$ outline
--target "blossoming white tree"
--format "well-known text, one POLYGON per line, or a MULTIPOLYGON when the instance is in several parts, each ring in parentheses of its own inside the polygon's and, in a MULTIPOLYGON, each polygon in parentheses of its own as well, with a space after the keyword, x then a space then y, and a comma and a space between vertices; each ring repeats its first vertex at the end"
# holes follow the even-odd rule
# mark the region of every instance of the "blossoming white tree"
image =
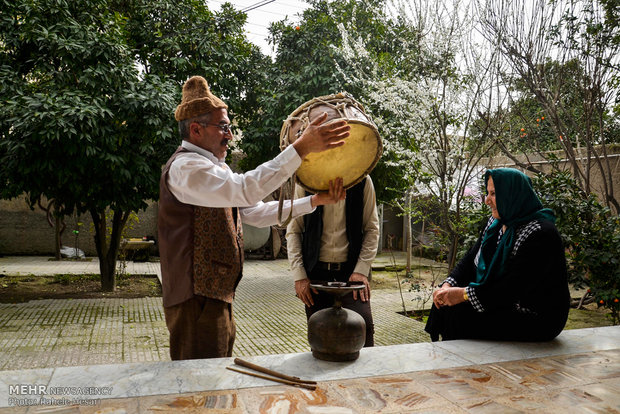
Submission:
MULTIPOLYGON (((499 82, 497 62, 494 54, 473 36, 474 26, 469 7, 456 0, 451 3, 416 1, 405 3, 395 0, 387 3, 393 17, 392 32, 382 34, 393 38, 398 48, 388 51, 390 57, 372 52, 369 43, 372 39, 360 38, 345 25, 340 26, 344 44, 339 51, 347 65, 340 65, 341 74, 361 93, 384 138, 385 150, 384 155, 394 167, 405 171, 410 185, 410 191, 418 195, 418 199, 430 199, 439 211, 434 211, 441 234, 447 237, 450 246, 448 254, 450 268, 454 267, 463 207, 474 195, 471 190, 477 188, 478 162, 490 147, 492 140, 478 139, 491 131, 488 125, 479 129, 475 123, 481 115, 494 112, 494 108, 500 106, 505 95, 499 82)), ((417 215, 416 222, 429 213, 401 204, 401 208, 408 213, 417 215)))
MULTIPOLYGON (((572 175, 586 194, 597 193, 601 195, 601 201, 617 215, 620 211, 620 200, 615 193, 613 174, 613 160, 609 151, 610 144, 618 143, 618 84, 620 80, 620 27, 611 23, 617 3, 588 0, 577 1, 567 0, 550 1, 544 0, 478 0, 480 13, 481 31, 485 38, 496 41, 497 49, 506 65, 506 74, 509 81, 519 81, 513 101, 517 101, 524 96, 536 101, 550 128, 556 144, 568 162, 572 175)), ((519 161, 509 146, 501 145, 503 152, 520 166, 536 173, 541 173, 540 167, 528 161, 519 161)), ((524 132, 539 127, 530 119, 524 118, 524 132)), ((539 156, 548 161, 554 161, 554 154, 539 152, 539 156)), ((553 162, 547 162, 551 167, 558 168, 553 162)), ((529 148, 534 148, 536 143, 530 143, 529 148)))

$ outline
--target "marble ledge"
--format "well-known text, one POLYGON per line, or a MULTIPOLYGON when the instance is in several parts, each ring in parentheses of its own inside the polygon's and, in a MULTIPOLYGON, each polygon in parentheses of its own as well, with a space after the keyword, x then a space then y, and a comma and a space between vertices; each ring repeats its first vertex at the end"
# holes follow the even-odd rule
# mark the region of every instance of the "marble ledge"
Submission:
MULTIPOLYGON (((244 359, 267 368, 291 375, 318 381, 339 380, 400 374, 411 372, 538 358, 549 356, 584 353, 620 348, 620 326, 565 331, 555 340, 544 343, 525 343, 464 340, 445 342, 396 345, 362 349, 358 361, 337 363, 317 360, 309 353, 283 354, 248 357, 244 359)), ((46 390, 55 387, 75 388, 89 392, 104 393, 104 395, 74 394, 70 397, 109 398, 120 398, 271 386, 273 382, 237 373, 225 368, 233 364, 233 357, 203 360, 82 366, 9 371, 0 371, 0 408, 9 406, 9 398, 15 398, 15 385, 43 385, 46 390)), ((28 398, 41 397, 35 393, 27 394, 28 398)))

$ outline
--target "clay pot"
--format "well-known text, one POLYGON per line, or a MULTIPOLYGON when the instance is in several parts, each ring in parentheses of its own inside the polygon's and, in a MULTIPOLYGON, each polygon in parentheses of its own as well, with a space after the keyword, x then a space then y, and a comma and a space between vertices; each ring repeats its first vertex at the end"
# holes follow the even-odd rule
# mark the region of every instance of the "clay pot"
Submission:
POLYGON ((308 321, 308 340, 312 350, 313 356, 318 359, 330 361, 351 361, 359 358, 359 350, 365 345, 366 331, 366 327, 364 319, 357 312, 341 307, 338 299, 333 307, 321 310, 313 314, 308 321))

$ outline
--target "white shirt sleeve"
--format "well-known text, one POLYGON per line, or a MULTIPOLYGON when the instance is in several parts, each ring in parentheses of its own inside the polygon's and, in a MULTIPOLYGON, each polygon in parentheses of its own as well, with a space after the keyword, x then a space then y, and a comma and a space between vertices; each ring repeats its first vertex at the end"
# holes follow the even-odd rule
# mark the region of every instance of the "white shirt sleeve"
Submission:
MULTIPOLYGON (((279 201, 270 201, 268 202, 260 202, 253 206, 239 209, 241 216, 243 222, 256 227, 266 227, 272 225, 279 224, 277 214, 279 201)), ((293 213, 292 218, 313 212, 315 210, 311 205, 311 196, 294 200, 293 205, 293 213)), ((291 204, 290 200, 285 200, 283 204, 282 215, 281 219, 284 221, 288 218, 291 204)))
POLYGON ((376 204, 376 196, 374 187, 370 177, 368 175, 364 189, 363 225, 364 238, 363 239, 360 253, 354 272, 368 276, 369 274, 378 249, 379 236, 379 222, 376 204))
MULTIPOLYGON (((241 174, 232 172, 226 164, 217 160, 212 154, 205 151, 188 152, 180 154, 171 165, 168 174, 168 186, 173 195, 180 201, 186 204, 217 208, 228 207, 249 207, 255 205, 278 188, 292 175, 301 164, 301 159, 292 144, 272 160, 266 162, 251 171, 241 174)), ((183 146, 187 147, 186 141, 183 146)))

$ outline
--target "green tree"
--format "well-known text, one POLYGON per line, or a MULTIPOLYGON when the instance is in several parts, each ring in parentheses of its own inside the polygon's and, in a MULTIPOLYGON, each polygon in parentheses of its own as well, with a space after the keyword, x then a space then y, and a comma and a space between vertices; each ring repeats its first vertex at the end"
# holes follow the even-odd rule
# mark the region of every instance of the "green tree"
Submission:
POLYGON ((99 258, 103 290, 114 290, 115 266, 122 230, 131 212, 146 207, 145 200, 157 198, 161 166, 179 143, 173 116, 181 85, 189 76, 199 74, 207 78, 215 91, 231 104, 231 117, 247 118, 255 107, 257 86, 263 81, 261 67, 269 61, 245 39, 242 29, 246 16, 225 4, 219 12, 212 12, 200 1, 143 0, 3 1, 0 16, 0 96, 8 103, 0 109, 0 177, 2 197, 13 197, 25 191, 32 207, 43 197, 54 201, 58 215, 89 212, 95 227, 95 242, 99 258), (110 226, 105 213, 108 208, 113 212, 110 226))
MULTIPOLYGON (((612 1, 601 3, 595 0, 572 1, 568 0, 548 1, 479 0, 482 28, 481 32, 490 43, 495 45, 502 58, 507 88, 513 92, 512 102, 523 103, 523 99, 535 99, 549 128, 568 162, 575 180, 587 194, 594 192, 601 194, 601 200, 616 215, 620 210, 620 204, 614 188, 612 162, 608 156, 608 145, 617 141, 617 95, 620 69, 617 15, 612 1), (596 189, 593 184, 595 175, 603 183, 596 189)), ((516 130, 502 131, 512 135, 513 141, 524 138, 523 133, 529 134, 534 130, 533 119, 527 119, 527 124, 516 130)), ((518 160, 508 147, 503 146, 502 150, 522 167, 534 172, 541 172, 535 164, 518 160)), ((503 135, 496 138, 501 146, 503 135)), ((551 138, 539 136, 545 140, 551 138)))
MULTIPOLYGON (((267 73, 266 81, 258 99, 258 109, 253 118, 239 122, 247 138, 241 141, 240 146, 246 156, 241 165, 245 169, 250 169, 279 153, 279 136, 283 121, 295 109, 312 98, 344 91, 351 93, 372 113, 371 109, 360 98, 361 92, 343 78, 339 70, 338 62, 342 62, 336 47, 342 43, 339 25, 350 25, 362 36, 367 37, 377 51, 383 51, 387 59, 390 46, 386 39, 394 40, 384 35, 387 29, 382 17, 384 0, 370 0, 362 2, 351 0, 336 2, 324 0, 310 0, 311 7, 305 10, 297 22, 285 20, 273 24, 270 29, 272 42, 276 50, 273 64, 267 73)), ((388 163, 383 158, 372 173, 375 181, 385 184, 377 188, 377 198, 384 201, 394 197, 394 193, 390 189, 400 187, 403 172, 388 163)))
POLYGON ((585 193, 577 184, 568 172, 556 172, 549 175, 539 175, 533 180, 534 186, 538 191, 545 206, 552 208, 557 216, 557 225, 565 244, 569 266, 569 281, 577 287, 588 287, 588 293, 599 305, 608 309, 615 324, 620 323, 620 218, 616 215, 611 215, 608 208, 602 206, 594 195, 585 193))
MULTIPOLYGON (((553 120, 527 84, 526 80, 518 77, 512 81, 511 89, 512 101, 508 107, 498 109, 493 116, 500 128, 491 136, 486 137, 497 142, 496 153, 503 152, 524 168, 536 172, 540 171, 526 161, 520 160, 518 156, 529 157, 533 155, 543 159, 553 159, 550 151, 563 151, 564 137, 557 135, 555 123, 558 122, 565 126, 566 135, 578 139, 577 146, 586 146, 583 142, 583 133, 588 127, 584 122, 588 116, 595 115, 587 113, 580 85, 586 82, 582 63, 576 59, 562 64, 556 61, 547 60, 541 70, 547 78, 547 82, 553 84, 561 83, 564 87, 558 88, 556 97, 557 101, 562 103, 557 112, 559 119, 553 120)), ((602 137, 602 141, 610 144, 620 142, 620 132, 618 128, 619 117, 610 111, 604 110, 601 114, 594 114, 601 119, 602 124, 589 126, 593 135, 602 137)), ((483 114, 479 120, 479 125, 485 125, 486 119, 483 114)), ((593 110, 600 111, 600 107, 593 110)))
POLYGON ((177 86, 156 76, 140 72, 124 37, 124 18, 110 9, 106 1, 91 0, 34 2, 24 1, 1 1, 0 30, 0 81, 3 104, 0 115, 0 184, 2 197, 12 197, 25 192, 32 207, 42 197, 55 200, 61 214, 90 212, 95 228, 95 243, 100 262, 102 289, 108 291, 115 288, 115 265, 122 229, 131 211, 147 207, 144 200, 157 197, 159 170, 171 148, 174 129, 170 114, 174 108, 177 86), (107 237, 106 209, 112 210, 111 236, 107 237))
POLYGON ((246 40, 243 26, 247 18, 246 14, 234 9, 226 2, 219 11, 209 10, 203 1, 189 0, 111 0, 112 7, 120 13, 126 22, 123 26, 129 46, 135 55, 136 61, 146 73, 175 81, 180 85, 191 76, 200 75, 207 79, 212 90, 228 104, 230 120, 239 124, 254 116, 270 64, 270 59, 261 53, 259 48, 246 40))

